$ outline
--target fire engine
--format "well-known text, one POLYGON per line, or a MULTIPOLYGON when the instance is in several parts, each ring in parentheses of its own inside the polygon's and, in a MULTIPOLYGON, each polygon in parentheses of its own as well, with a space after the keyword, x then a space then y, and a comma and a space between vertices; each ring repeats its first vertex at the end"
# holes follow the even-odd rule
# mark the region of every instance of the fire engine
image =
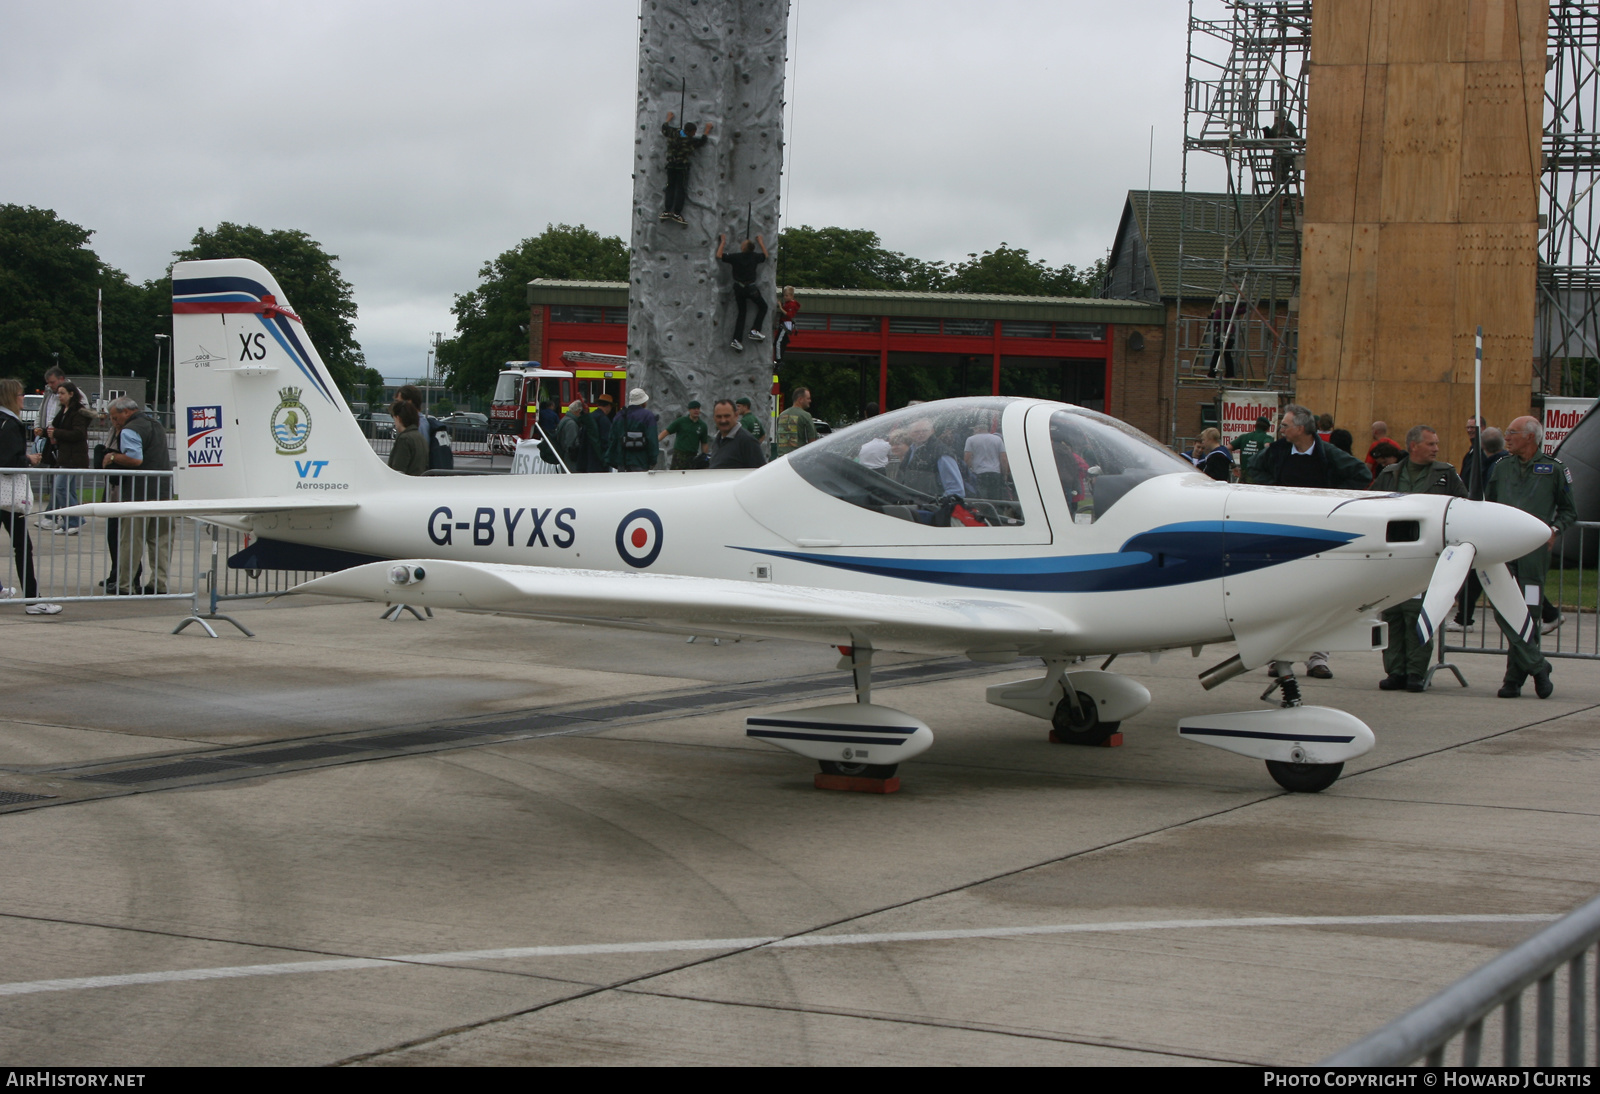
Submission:
POLYGON ((500 371, 489 414, 491 446, 498 452, 514 451, 518 440, 538 438, 537 417, 541 400, 550 399, 560 413, 573 399, 582 398, 586 405, 593 406, 602 393, 610 393, 618 406, 626 403, 626 356, 567 350, 561 361, 571 369, 545 369, 536 361, 511 361, 500 371))

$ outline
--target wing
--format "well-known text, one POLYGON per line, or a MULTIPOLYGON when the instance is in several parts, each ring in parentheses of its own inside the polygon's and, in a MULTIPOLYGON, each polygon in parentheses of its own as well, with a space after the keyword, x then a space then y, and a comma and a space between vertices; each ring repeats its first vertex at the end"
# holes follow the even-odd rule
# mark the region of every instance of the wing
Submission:
POLYGON ((53 511, 54 515, 89 517, 122 518, 141 516, 179 517, 276 512, 331 512, 356 510, 360 504, 353 501, 331 501, 324 498, 269 497, 265 498, 220 498, 191 500, 157 500, 109 503, 88 503, 53 511))
POLYGON ((359 566, 300 584, 290 592, 323 594, 395 604, 508 613, 546 619, 709 636, 790 638, 836 644, 871 643, 875 648, 1000 653, 1052 646, 1078 635, 1078 629, 1061 616, 1027 604, 990 600, 923 598, 699 577, 427 560, 412 560, 359 566))

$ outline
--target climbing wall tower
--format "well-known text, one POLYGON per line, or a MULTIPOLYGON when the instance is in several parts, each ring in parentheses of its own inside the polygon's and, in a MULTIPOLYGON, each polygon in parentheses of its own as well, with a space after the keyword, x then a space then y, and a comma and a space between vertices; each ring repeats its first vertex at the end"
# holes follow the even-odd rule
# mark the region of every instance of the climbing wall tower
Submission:
POLYGON ((679 413, 691 398, 703 402, 708 418, 713 398, 749 395, 759 416, 769 412, 772 357, 770 334, 782 144, 782 116, 788 0, 644 0, 641 8, 631 245, 628 350, 630 384, 644 387, 662 418, 679 413), (748 228, 750 236, 764 235, 769 255, 757 284, 768 307, 767 341, 744 340, 743 352, 732 350, 735 315, 729 268, 714 259, 719 233, 728 235, 727 249, 737 250, 748 228), (659 219, 665 206, 667 139, 661 129, 671 111, 675 128, 686 121, 713 126, 708 141, 692 154, 683 224, 659 219))

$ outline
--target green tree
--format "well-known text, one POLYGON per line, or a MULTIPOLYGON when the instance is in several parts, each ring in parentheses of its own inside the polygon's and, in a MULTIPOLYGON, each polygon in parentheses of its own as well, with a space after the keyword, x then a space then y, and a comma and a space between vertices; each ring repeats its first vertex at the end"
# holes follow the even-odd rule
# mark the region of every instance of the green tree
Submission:
POLYGON ((945 263, 931 263, 883 248, 877 234, 869 230, 832 227, 817 229, 807 225, 780 232, 776 270, 777 284, 809 288, 931 291, 940 289, 945 275, 945 263))
POLYGON ((377 413, 381 416, 387 409, 384 403, 385 382, 382 373, 378 370, 369 366, 362 366, 356 370, 355 380, 350 393, 352 402, 363 402, 367 404, 368 411, 377 413))
POLYGON ((153 335, 170 332, 170 308, 164 285, 131 283, 122 272, 103 264, 88 244, 93 231, 60 219, 53 210, 0 204, 0 374, 19 378, 28 389, 41 386, 45 370, 57 362, 69 373, 92 374, 100 368, 96 324, 96 291, 103 293, 105 367, 108 374, 153 376, 156 343, 153 335))
POLYGON ((1069 263, 1056 269, 1032 257, 1027 249, 1011 247, 1003 241, 995 250, 969 254, 967 261, 952 265, 942 288, 956 292, 1024 295, 1079 296, 1096 296, 1104 277, 1105 257, 1082 270, 1069 263))
MULTIPOLYGON (((102 267, 100 282, 103 292, 105 368, 107 376, 135 374, 154 381, 156 377, 157 334, 171 335, 170 283, 166 278, 137 285, 119 271, 109 267, 102 267)), ((163 392, 170 390, 171 378, 167 348, 163 348, 160 379, 163 392)), ((151 403, 162 401, 153 387, 147 393, 151 403)), ((84 372, 93 372, 97 369, 92 363, 84 372)))
POLYGON ((480 283, 474 290, 455 296, 456 336, 440 343, 437 360, 448 385, 462 391, 491 391, 504 361, 524 358, 528 344, 525 327, 528 322, 527 284, 534 278, 627 281, 629 269, 628 247, 619 236, 603 236, 581 225, 556 224, 487 262, 479 271, 480 283))
POLYGON ((352 392, 366 359, 353 333, 357 311, 352 285, 337 270, 338 256, 329 254, 304 231, 288 229, 269 231, 250 225, 222 222, 213 230, 198 229, 188 248, 173 253, 180 261, 246 257, 263 265, 278 281, 333 378, 343 391, 352 392))
POLYGON ((781 232, 776 269, 778 283, 807 288, 958 292, 1027 295, 1096 296, 1106 271, 1104 257, 1082 270, 1069 263, 1055 268, 1004 242, 992 251, 969 254, 966 261, 954 264, 920 259, 884 248, 877 234, 869 230, 802 226, 781 232))

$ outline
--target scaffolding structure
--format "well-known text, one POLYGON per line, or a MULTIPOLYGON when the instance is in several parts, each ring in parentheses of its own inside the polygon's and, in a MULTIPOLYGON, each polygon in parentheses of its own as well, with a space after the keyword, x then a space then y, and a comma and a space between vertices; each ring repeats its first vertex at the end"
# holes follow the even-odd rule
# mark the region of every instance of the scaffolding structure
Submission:
MULTIPOLYGON (((1180 281, 1174 354, 1174 435, 1177 431, 1177 383, 1288 388, 1295 373, 1299 301, 1307 81, 1312 0, 1222 0, 1220 18, 1200 18, 1189 0, 1181 219, 1178 244, 1180 281), (1221 163, 1226 179, 1224 192, 1190 192, 1191 154, 1221 163)), ((1208 7, 1218 7, 1217 0, 1201 0, 1208 7)))
POLYGON ((1591 0, 1550 0, 1541 182, 1538 301, 1535 389, 1552 395, 1592 397, 1600 394, 1600 255, 1600 227, 1597 223, 1596 190, 1600 180, 1600 5, 1591 0))

